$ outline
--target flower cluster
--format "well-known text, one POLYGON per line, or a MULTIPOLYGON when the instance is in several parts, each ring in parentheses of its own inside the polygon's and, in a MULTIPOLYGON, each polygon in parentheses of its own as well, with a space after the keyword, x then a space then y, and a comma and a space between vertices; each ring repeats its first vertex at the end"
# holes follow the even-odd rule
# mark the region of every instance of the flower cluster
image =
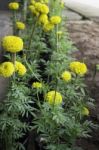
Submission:
POLYGON ((61 21, 61 17, 59 16, 53 16, 50 18, 50 22, 55 25, 60 23, 61 21))
POLYGON ((44 28, 44 32, 45 30, 46 32, 54 29, 54 26, 60 23, 61 21, 61 17, 59 16, 52 16, 47 22, 46 20, 47 24, 46 22, 43 27, 44 28))
POLYGON ((31 4, 30 6, 29 4, 29 9, 34 15, 39 16, 41 14, 48 14, 49 12, 49 7, 45 4, 43 4, 39 2, 32 1, 31 4))
POLYGON ((52 16, 50 19, 48 16, 49 11, 49 7, 45 4, 41 2, 36 2, 33 0, 31 1, 31 5, 29 5, 29 9, 32 13, 38 17, 38 22, 43 25, 43 28, 45 32, 47 32, 53 30, 55 25, 59 24, 61 21, 61 17, 59 16, 52 16))
POLYGON ((54 29, 54 25, 52 23, 48 22, 49 23, 45 24, 43 28, 45 29, 43 30, 47 32, 54 29))
POLYGON ((10 2, 12 3, 9 3, 8 7, 10 8, 8 9, 14 10, 18 10, 19 8, 19 3, 15 2, 10 2))
POLYGON ((42 83, 40 82, 33 82, 32 85, 32 87, 37 89, 42 88, 42 83))
POLYGON ((43 24, 47 24, 48 22, 48 16, 45 14, 41 14, 38 20, 39 20, 39 22, 43 24))
POLYGON ((5 62, 1 64, 0 67, 0 75, 1 75, 6 78, 7 77, 9 77, 13 75, 14 71, 15 71, 14 66, 12 62, 5 62))
POLYGON ((16 61, 15 64, 15 71, 19 74, 17 75, 23 76, 26 72, 27 70, 25 66, 20 62, 16 61))
POLYGON ((77 74, 78 75, 82 76, 87 73, 87 67, 85 63, 77 62, 79 61, 75 61, 70 63, 70 67, 71 71, 77 74))
POLYGON ((17 21, 16 24, 16 28, 20 30, 24 30, 25 28, 25 24, 22 22, 17 21))
POLYGON ((49 92, 45 95, 45 97, 46 101, 50 104, 53 104, 58 105, 62 103, 62 96, 59 92, 55 91, 51 91, 49 92))
POLYGON ((64 71, 61 76, 62 79, 67 82, 71 80, 71 73, 68 71, 64 71))
POLYGON ((20 37, 14 36, 5 36, 2 41, 2 46, 5 50, 9 52, 14 53, 21 51, 23 48, 23 41, 20 37))
POLYGON ((16 61, 15 64, 15 65, 11 62, 5 62, 0 65, 0 75, 4 77, 11 77, 12 76, 15 71, 16 73, 17 71, 18 75, 23 76, 26 72, 27 71, 25 66, 20 62, 16 61))

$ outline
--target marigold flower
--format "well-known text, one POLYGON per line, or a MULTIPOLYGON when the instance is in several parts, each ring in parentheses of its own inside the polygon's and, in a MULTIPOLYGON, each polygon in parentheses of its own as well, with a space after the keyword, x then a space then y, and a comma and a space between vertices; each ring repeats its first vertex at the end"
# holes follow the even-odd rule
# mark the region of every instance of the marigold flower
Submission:
POLYGON ((71 73, 68 71, 64 71, 61 76, 62 79, 67 82, 71 80, 71 73))
POLYGON ((32 13, 37 16, 39 16, 39 13, 33 5, 29 5, 29 7, 28 7, 31 12, 32 13))
POLYGON ((48 22, 48 16, 45 14, 41 14, 39 18, 39 22, 45 24, 49 23, 48 22))
POLYGON ((20 37, 14 36, 5 36, 2 41, 2 46, 6 51, 14 53, 21 51, 23 48, 23 41, 20 37))
POLYGON ((33 12, 35 8, 33 5, 29 5, 28 8, 31 12, 33 12))
POLYGON ((49 12, 49 9, 47 5, 46 4, 42 4, 42 6, 40 12, 46 14, 50 13, 49 12))
POLYGON ((48 22, 48 23, 44 25, 43 29, 45 30, 43 31, 49 32, 47 31, 53 30, 54 26, 52 23, 48 22))
POLYGON ((16 61, 15 64, 15 71, 19 74, 17 75, 23 76, 26 72, 27 70, 25 66, 20 62, 16 61))
POLYGON ((83 107, 82 114, 86 116, 90 115, 89 114, 89 111, 87 107, 83 107))
POLYGON ((52 16, 50 19, 51 23, 55 25, 60 23, 61 21, 61 17, 59 16, 52 16))
POLYGON ((34 12, 36 10, 34 6, 33 5, 29 5, 28 8, 31 12, 34 12))
POLYGON ((49 92, 45 95, 45 97, 46 101, 50 104, 54 104, 57 105, 62 103, 62 96, 59 92, 55 91, 51 91, 49 92))
POLYGON ((19 8, 19 3, 15 2, 10 2, 12 3, 9 3, 8 7, 10 8, 8 9, 14 10, 18 10, 19 8))
POLYGON ((33 5, 36 3, 35 0, 31 0, 30 3, 33 5))
POLYGON ((42 88, 42 83, 38 82, 33 82, 32 85, 33 88, 38 88, 36 89, 41 88, 42 88))
POLYGON ((36 2, 34 6, 35 6, 35 10, 36 8, 39 12, 41 10, 42 4, 41 2, 36 2))
POLYGON ((25 24, 22 22, 17 21, 16 24, 16 28, 20 30, 24 30, 25 28, 25 24))
POLYGON ((39 3, 41 2, 36 2, 35 5, 35 7, 37 10, 38 11, 41 13, 46 14, 48 14, 49 10, 49 7, 45 4, 39 3))
POLYGON ((87 68, 86 64, 76 61, 70 63, 70 67, 71 71, 72 71, 77 74, 82 76, 87 72, 87 68))
POLYGON ((12 62, 5 62, 1 64, 0 67, 0 73, 3 77, 7 78, 5 77, 9 77, 13 75, 14 71, 15 71, 14 66, 12 62))

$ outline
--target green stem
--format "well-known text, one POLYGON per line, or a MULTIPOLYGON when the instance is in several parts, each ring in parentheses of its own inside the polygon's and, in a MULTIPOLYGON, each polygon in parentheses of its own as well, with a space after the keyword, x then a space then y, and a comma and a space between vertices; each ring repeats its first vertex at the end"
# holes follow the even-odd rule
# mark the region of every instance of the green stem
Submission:
POLYGON ((16 53, 13 53, 12 56, 12 61, 15 67, 16 56, 16 53))
POLYGON ((57 32, 58 34, 58 25, 56 25, 56 41, 57 51, 58 53, 59 45, 59 38, 57 32))
MULTIPOLYGON (((56 48, 58 53, 58 49, 59 45, 57 44, 59 44, 58 37, 58 33, 57 35, 58 29, 58 24, 56 27, 56 48)), ((52 104, 55 104, 56 92, 57 92, 58 82, 58 78, 56 74, 56 79, 55 90, 54 103, 52 104)))
MULTIPOLYGON (((16 53, 13 53, 12 56, 12 61, 14 65, 14 69, 15 67, 16 55, 16 53)), ((13 78, 15 82, 15 73, 14 71, 13 78)))
POLYGON ((37 103, 39 107, 40 111, 42 108, 41 106, 42 106, 40 102, 38 90, 37 88, 37 103))
POLYGON ((55 91, 54 100, 53 107, 54 107, 56 95, 58 84, 58 78, 56 78, 55 91))
POLYGON ((37 92, 37 97, 39 103, 40 101, 38 93, 38 89, 37 92))
POLYGON ((37 19, 32 29, 31 34, 29 39, 28 48, 26 49, 31 50, 32 39, 34 34, 35 28, 37 24, 37 19))
POLYGON ((28 68, 31 72, 34 77, 39 81, 40 81, 35 74, 32 69, 30 65, 27 61, 26 58, 24 59, 26 64, 28 68))

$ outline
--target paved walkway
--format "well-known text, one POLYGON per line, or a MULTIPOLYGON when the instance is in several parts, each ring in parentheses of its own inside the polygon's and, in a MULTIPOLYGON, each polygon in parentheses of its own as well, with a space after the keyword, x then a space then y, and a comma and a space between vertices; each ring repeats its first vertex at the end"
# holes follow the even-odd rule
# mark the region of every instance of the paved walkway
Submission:
MULTIPOLYGON (((0 12, 0 42, 3 36, 11 34, 12 30, 11 29, 10 17, 10 13, 9 12, 1 11, 0 12)), ((8 87, 9 80, 5 78, 1 77, 0 78, 0 101, 3 100, 4 100, 8 87)), ((1 46, 0 48, 0 62, 2 62, 3 58, 3 52, 1 46)))
POLYGON ((72 20, 78 21, 76 20, 82 20, 82 16, 75 12, 74 12, 67 8, 66 7, 63 11, 63 17, 67 19, 65 20, 69 20, 67 21, 72 20))

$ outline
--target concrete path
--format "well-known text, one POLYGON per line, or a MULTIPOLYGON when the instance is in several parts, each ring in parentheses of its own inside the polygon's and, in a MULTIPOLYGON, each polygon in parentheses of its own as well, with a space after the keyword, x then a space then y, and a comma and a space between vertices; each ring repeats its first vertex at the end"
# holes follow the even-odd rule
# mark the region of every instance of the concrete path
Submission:
POLYGON ((83 19, 82 18, 82 16, 77 13, 70 10, 66 8, 65 8, 62 13, 63 19, 64 17, 67 21, 71 20, 75 20, 75 21, 83 19))
MULTIPOLYGON (((1 11, 0 12, 0 43, 1 41, 3 36, 11 34, 12 32, 11 26, 10 17, 11 16, 9 12, 1 11)), ((7 92, 9 80, 6 78, 0 77, 0 102, 2 99, 3 101, 7 92)), ((1 47, 1 43, 0 45, 0 64, 3 60, 3 52, 1 47)))

